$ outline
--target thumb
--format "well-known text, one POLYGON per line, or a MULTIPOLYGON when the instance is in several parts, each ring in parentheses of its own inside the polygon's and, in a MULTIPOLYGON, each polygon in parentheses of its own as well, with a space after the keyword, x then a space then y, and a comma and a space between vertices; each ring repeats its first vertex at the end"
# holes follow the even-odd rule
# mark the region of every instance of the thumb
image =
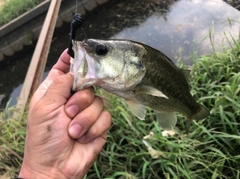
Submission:
MULTIPOLYGON (((65 74, 57 76, 52 82, 46 91, 41 100, 42 104, 46 106, 48 105, 55 106, 54 109, 55 109, 62 105, 66 103, 71 94, 71 90, 73 82, 73 76, 69 73, 67 74, 65 74)), ((36 93, 35 95, 37 95, 36 93)))

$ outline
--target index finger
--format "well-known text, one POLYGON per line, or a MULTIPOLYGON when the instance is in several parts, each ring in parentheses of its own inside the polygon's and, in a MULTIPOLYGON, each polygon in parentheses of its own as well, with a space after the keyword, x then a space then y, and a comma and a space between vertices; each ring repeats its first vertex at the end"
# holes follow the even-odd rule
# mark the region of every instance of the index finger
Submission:
POLYGON ((50 71, 46 79, 52 81, 57 76, 68 73, 69 72, 70 64, 70 58, 72 58, 68 55, 67 50, 64 50, 64 51, 59 58, 57 62, 50 71))

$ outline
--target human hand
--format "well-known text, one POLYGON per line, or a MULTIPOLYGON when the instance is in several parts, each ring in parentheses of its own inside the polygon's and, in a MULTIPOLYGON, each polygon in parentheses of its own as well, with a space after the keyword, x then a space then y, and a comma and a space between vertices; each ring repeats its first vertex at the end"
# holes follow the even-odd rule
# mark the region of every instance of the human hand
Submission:
POLYGON ((93 163, 101 150, 106 141, 107 132, 111 124, 111 116, 109 112, 103 110, 103 103, 101 98, 94 95, 93 87, 71 94, 71 89, 73 82, 73 76, 68 74, 70 63, 70 58, 65 50, 50 72, 48 76, 39 87, 33 96, 30 104, 27 124, 28 123, 25 146, 24 157, 19 177, 24 178, 82 178, 93 163))

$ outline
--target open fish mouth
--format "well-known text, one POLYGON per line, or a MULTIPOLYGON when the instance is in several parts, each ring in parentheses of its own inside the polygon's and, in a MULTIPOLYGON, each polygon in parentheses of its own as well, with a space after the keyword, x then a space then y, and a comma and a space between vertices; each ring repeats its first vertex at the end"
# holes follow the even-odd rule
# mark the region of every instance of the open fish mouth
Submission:
POLYGON ((99 70, 98 66, 99 66, 93 58, 86 52, 85 48, 89 47, 88 46, 86 43, 79 41, 74 41, 73 44, 74 51, 75 53, 74 58, 71 58, 70 65, 70 71, 73 75, 74 77, 73 90, 75 91, 84 89, 93 85, 99 82, 99 78, 98 74, 99 70))

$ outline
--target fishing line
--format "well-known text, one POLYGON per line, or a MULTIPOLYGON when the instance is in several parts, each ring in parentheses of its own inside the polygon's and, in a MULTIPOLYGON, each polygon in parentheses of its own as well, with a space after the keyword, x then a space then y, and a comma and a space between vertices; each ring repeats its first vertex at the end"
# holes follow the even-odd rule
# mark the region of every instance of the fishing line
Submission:
MULTIPOLYGON (((75 14, 79 13, 77 11, 79 2, 78 4, 78 0, 76 0, 75 14)), ((88 38, 82 26, 81 25, 81 29, 83 33, 83 34, 87 40, 88 38)), ((82 16, 82 18, 83 18, 83 17, 82 16)))
POLYGON ((81 26, 81 29, 86 39, 88 39, 88 38, 85 32, 84 31, 84 30, 81 26))
POLYGON ((75 13, 76 14, 77 14, 78 2, 78 0, 76 0, 75 13))

